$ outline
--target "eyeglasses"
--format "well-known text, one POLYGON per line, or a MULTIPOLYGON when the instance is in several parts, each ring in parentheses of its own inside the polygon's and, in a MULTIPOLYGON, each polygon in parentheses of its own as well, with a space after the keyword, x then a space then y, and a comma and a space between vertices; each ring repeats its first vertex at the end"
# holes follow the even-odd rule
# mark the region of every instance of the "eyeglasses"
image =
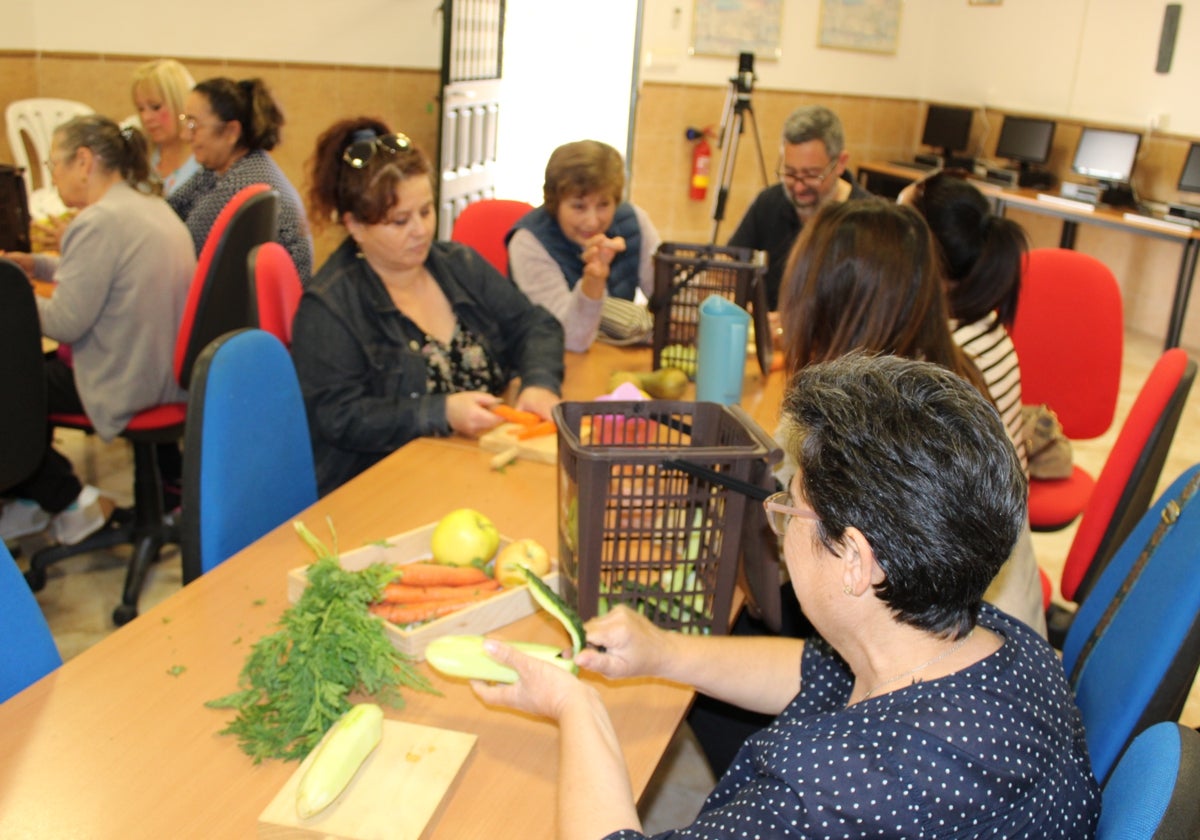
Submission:
POLYGON ((198 127, 211 127, 217 125, 223 125, 225 121, 218 121, 215 123, 205 123, 201 122, 196 118, 181 113, 178 117, 181 129, 190 134, 194 133, 198 127))
POLYGON ((776 174, 782 182, 793 184, 798 182, 810 187, 818 187, 833 172, 836 167, 838 160, 836 157, 818 173, 806 172, 798 172, 786 168, 781 165, 776 174))
POLYGON ((342 159, 345 163, 356 169, 363 169, 374 156, 377 150, 382 150, 392 155, 409 150, 412 146, 410 139, 402 132, 353 141, 344 151, 342 159))
POLYGON ((770 496, 762 502, 768 523, 775 534, 782 537, 786 535, 787 528, 791 517, 799 517, 816 521, 820 521, 820 517, 813 511, 798 508, 791 505, 792 499, 789 493, 785 491, 781 491, 770 496))

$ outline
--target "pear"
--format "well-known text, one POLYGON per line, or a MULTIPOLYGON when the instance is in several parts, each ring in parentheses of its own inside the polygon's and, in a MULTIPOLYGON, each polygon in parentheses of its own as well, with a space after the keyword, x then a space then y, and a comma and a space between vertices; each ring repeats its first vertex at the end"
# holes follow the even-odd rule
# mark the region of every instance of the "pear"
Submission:
POLYGON ((615 371, 610 378, 610 387, 614 388, 626 382, 634 384, 650 396, 657 399, 676 400, 681 399, 685 394, 689 381, 687 374, 678 368, 666 367, 649 372, 615 371))

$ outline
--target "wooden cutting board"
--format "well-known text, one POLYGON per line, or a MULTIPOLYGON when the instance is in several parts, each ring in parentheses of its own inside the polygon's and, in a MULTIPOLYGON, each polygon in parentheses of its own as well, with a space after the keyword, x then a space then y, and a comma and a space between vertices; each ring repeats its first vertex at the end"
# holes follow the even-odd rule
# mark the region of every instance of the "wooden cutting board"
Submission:
POLYGON ((525 440, 518 440, 515 435, 524 427, 515 423, 505 423, 494 428, 479 438, 479 445, 486 451, 497 453, 503 452, 516 448, 517 457, 550 464, 557 464, 557 434, 553 433, 525 440))
POLYGON ((295 813, 296 794, 300 779, 312 758, 311 752, 259 817, 258 837, 270 840, 311 840, 315 838, 334 838, 338 840, 416 840, 421 837, 474 746, 476 735, 392 720, 384 720, 382 740, 337 800, 320 813, 303 821, 295 813))

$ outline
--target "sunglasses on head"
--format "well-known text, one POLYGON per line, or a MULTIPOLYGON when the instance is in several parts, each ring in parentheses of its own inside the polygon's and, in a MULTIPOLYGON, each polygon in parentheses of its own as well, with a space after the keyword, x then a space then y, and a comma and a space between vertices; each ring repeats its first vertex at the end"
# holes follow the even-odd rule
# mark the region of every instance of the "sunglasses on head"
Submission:
POLYGON ((344 151, 342 158, 345 163, 356 169, 363 169, 374 156, 377 150, 382 150, 391 155, 406 151, 412 148, 411 140, 403 133, 394 133, 353 141, 344 151))

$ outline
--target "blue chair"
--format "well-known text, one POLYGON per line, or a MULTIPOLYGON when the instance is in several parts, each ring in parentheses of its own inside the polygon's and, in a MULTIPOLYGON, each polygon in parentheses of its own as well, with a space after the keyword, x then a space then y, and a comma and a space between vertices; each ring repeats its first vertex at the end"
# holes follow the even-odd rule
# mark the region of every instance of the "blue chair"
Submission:
POLYGON ((1196 574, 1200 550, 1200 465, 1195 465, 1177 479, 1141 519, 1107 565, 1076 614, 1063 644, 1063 662, 1082 714, 1093 770, 1102 784, 1133 737, 1157 722, 1178 720, 1200 664, 1200 574, 1196 574))
POLYGON ((1173 722, 1163 722, 1150 727, 1135 739, 1121 758, 1103 789, 1101 813, 1095 840, 1168 840, 1200 837, 1200 733, 1173 722))
POLYGON ((182 556, 184 584, 189 583, 317 500, 315 471, 304 403, 290 355, 278 338, 260 329, 248 329, 228 333, 211 342, 199 356, 193 369, 185 437, 182 509, 182 556))
POLYGON ((62 665, 62 659, 41 609, 7 548, 0 541, 0 639, 4 639, 5 652, 0 665, 0 704, 62 665))

